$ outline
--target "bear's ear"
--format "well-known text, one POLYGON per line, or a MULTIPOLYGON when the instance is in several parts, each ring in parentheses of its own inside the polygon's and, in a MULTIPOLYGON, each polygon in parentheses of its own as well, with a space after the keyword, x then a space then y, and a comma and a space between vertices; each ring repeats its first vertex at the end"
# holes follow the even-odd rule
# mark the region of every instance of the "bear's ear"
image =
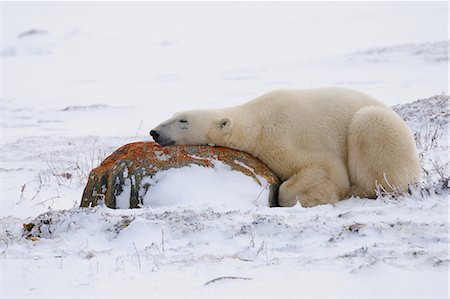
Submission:
POLYGON ((228 133, 231 129, 232 125, 232 120, 229 118, 225 117, 225 118, 220 119, 218 125, 219 123, 219 128, 222 133, 224 134, 228 133))

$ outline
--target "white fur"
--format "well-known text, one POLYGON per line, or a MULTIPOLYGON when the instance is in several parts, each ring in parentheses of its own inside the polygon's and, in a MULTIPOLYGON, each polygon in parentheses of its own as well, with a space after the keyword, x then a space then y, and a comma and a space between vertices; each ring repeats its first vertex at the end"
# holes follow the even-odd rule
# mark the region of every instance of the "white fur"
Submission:
POLYGON ((305 90, 278 90, 270 92, 242 105, 223 109, 194 111, 178 113, 155 129, 161 136, 160 143, 164 145, 171 144, 214 144, 250 153, 266 164, 284 181, 279 190, 279 205, 284 206, 292 206, 299 200, 303 207, 336 202, 350 195, 375 197, 376 184, 380 184, 385 190, 392 191, 392 187, 401 191, 418 179, 420 167, 413 137, 403 120, 388 107, 370 96, 353 90, 336 88, 322 88, 305 90))

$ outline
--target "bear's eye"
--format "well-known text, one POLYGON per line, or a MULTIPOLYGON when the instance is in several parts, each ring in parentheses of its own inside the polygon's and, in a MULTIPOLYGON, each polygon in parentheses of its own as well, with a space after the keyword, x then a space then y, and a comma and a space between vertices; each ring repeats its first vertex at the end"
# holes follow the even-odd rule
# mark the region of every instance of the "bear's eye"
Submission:
POLYGON ((181 129, 187 129, 189 125, 189 122, 187 120, 181 119, 183 120, 179 120, 178 122, 181 129))

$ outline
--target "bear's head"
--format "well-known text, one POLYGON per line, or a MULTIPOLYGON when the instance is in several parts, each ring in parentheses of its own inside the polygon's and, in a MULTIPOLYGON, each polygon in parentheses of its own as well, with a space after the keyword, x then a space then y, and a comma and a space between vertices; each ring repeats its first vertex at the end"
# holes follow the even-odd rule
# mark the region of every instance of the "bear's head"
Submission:
POLYGON ((169 119, 165 121, 149 132, 150 134, 157 143, 163 146, 176 145, 204 145, 211 144, 223 146, 227 137, 231 134, 232 122, 231 118, 224 116, 220 111, 206 110, 200 110, 196 111, 190 111, 177 113, 169 119))

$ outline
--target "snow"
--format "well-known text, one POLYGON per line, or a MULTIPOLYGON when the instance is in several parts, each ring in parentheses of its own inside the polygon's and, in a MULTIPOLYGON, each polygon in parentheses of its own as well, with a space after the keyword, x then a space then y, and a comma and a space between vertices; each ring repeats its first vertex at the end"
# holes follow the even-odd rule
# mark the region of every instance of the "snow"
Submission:
POLYGON ((122 186, 122 190, 119 195, 118 193, 116 196, 116 204, 117 208, 122 209, 129 209, 130 207, 130 196, 131 192, 132 180, 131 178, 126 178, 125 173, 124 175, 124 183, 122 186))
MULTIPOLYGON (((407 198, 400 200, 381 199, 376 201, 359 199, 309 209, 298 207, 290 209, 277 208, 273 209, 266 208, 255 211, 218 211, 213 208, 169 208, 116 211, 104 208, 53 211, 37 217, 41 239, 35 242, 23 239, 10 240, 3 266, 11 274, 4 277, 5 293, 20 296, 56 296, 71 293, 81 296, 108 296, 144 296, 149 293, 160 296, 222 295, 285 296, 300 293, 305 296, 367 295, 376 296, 444 296, 446 291, 447 251, 448 239, 447 202, 439 196, 430 196, 425 199, 407 198), (204 287, 209 280, 228 275, 252 278, 252 281, 226 281, 204 287), (44 281, 57 279, 55 275, 63 275, 65 287, 49 289, 44 281), (16 278, 16 274, 25 279, 26 288, 16 278), (108 287, 98 289, 97 280, 108 287), (177 285, 173 287, 173 279, 177 279, 177 285)), ((4 219, 13 238, 20 236, 20 219, 4 219)))
POLYGON ((243 211, 260 207, 268 206, 269 193, 267 188, 268 182, 264 179, 259 177, 261 185, 252 178, 240 172, 231 170, 229 166, 217 160, 213 168, 207 168, 196 165, 191 165, 180 168, 174 168, 159 172, 151 178, 144 178, 140 184, 149 184, 153 186, 146 193, 143 200, 143 205, 154 208, 210 206, 212 206, 216 209, 237 210, 243 211))
MULTIPOLYGON (((448 2, 363 2, 331 3, 327 2, 241 3, 150 3, 2 2, 2 42, 1 49, 2 79, 0 99, 1 125, 1 211, 0 225, 1 297, 227 297, 321 297, 448 297, 449 233, 449 196, 448 2), (262 200, 268 191, 251 179, 221 167, 216 170, 191 167, 163 172, 153 179, 160 180, 146 207, 134 210, 104 208, 78 209, 81 195, 90 170, 116 149, 129 142, 149 140, 148 131, 178 110, 232 106, 241 103, 274 88, 309 88, 322 86, 338 86, 354 88, 368 93, 391 105, 403 117, 414 132, 423 167, 421 184, 405 195, 380 194, 376 200, 354 198, 331 205, 308 208, 268 208, 262 200), (35 223, 29 235, 24 233, 22 224, 35 223)), ((126 208, 128 189, 119 204, 126 208)))

